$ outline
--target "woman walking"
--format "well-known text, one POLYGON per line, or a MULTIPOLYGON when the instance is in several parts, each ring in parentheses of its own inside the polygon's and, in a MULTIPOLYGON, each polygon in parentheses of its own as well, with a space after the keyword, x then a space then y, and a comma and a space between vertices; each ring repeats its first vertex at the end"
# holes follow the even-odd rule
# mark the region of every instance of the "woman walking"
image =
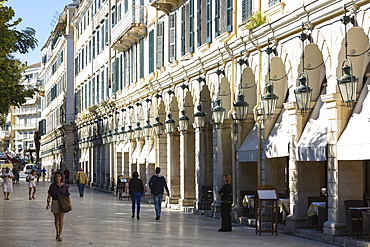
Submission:
POLYGON ((13 192, 12 184, 12 180, 14 177, 13 173, 11 172, 9 167, 6 167, 4 172, 4 169, 1 176, 3 179, 4 180, 2 185, 3 189, 4 196, 4 200, 9 200, 9 196, 11 192, 13 192))
POLYGON ((63 182, 63 178, 62 173, 58 171, 54 173, 53 182, 50 186, 48 191, 47 204, 46 209, 50 208, 50 200, 52 197, 51 210, 51 211, 54 215, 54 221, 56 232, 56 240, 58 241, 62 241, 62 234, 64 223, 64 215, 65 213, 60 210, 59 205, 58 197, 58 193, 68 198, 70 209, 72 212, 72 207, 70 199, 69 187, 70 186, 64 183, 63 182))
POLYGON ((136 217, 135 216, 135 203, 137 206, 137 219, 140 219, 140 209, 141 197, 143 196, 144 192, 144 188, 142 180, 138 178, 139 176, 138 172, 136 171, 134 172, 133 173, 132 178, 129 183, 129 192, 131 196, 132 202, 132 218, 136 217))
POLYGON ((27 183, 28 181, 29 195, 29 200, 36 199, 35 197, 36 189, 36 183, 35 179, 39 178, 38 177, 35 170, 32 170, 28 176, 26 178, 27 183), (33 194, 32 192, 33 189, 33 194))
POLYGON ((232 193, 231 178, 229 174, 223 175, 223 179, 225 183, 219 192, 221 196, 221 218, 222 220, 221 227, 218 231, 222 232, 231 231, 232 231, 231 216, 231 212, 232 198, 233 194, 232 193))

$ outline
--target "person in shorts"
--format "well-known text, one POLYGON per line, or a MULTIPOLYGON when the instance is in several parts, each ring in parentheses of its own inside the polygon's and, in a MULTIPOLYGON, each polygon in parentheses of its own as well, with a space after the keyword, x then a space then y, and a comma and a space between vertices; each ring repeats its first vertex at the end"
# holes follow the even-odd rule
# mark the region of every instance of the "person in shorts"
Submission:
POLYGON ((28 182, 29 194, 29 200, 36 199, 35 197, 36 189, 36 181, 38 177, 36 174, 36 170, 31 170, 30 174, 26 177, 26 181, 28 182))

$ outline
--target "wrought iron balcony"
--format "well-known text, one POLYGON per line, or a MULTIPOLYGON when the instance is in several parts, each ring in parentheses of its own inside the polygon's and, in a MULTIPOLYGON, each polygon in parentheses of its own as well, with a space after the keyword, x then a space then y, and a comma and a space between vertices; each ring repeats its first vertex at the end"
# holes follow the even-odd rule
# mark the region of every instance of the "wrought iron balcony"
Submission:
POLYGON ((167 14, 168 14, 181 6, 184 2, 183 0, 154 0, 151 2, 151 6, 152 6, 159 10, 163 11, 167 14))
POLYGON ((112 39, 113 49, 121 52, 125 51, 131 47, 135 43, 139 41, 142 37, 146 35, 147 31, 147 26, 146 28, 147 20, 147 11, 146 6, 140 6, 134 5, 125 13, 123 17, 112 29, 112 39))

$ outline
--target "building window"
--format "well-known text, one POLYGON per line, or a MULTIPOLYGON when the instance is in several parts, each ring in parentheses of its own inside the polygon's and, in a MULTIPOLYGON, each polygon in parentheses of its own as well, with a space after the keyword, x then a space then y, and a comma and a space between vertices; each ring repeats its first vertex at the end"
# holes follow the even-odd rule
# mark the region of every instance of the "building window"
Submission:
POLYGON ((176 13, 174 12, 169 15, 169 61, 171 62, 176 60, 176 13))
POLYGON ((162 21, 157 23, 157 38, 156 57, 156 68, 159 68, 164 66, 164 58, 163 60, 164 54, 164 22, 162 21))
POLYGON ((154 30, 151 30, 149 33, 149 46, 148 50, 149 56, 149 73, 155 72, 154 71, 154 30))
POLYGON ((242 22, 244 22, 248 21, 252 14, 252 0, 243 0, 242 3, 242 22))
POLYGON ((141 40, 140 38, 139 47, 139 79, 144 78, 144 42, 143 37, 141 40))
POLYGON ((281 0, 268 0, 268 6, 271 7, 281 2, 281 0))

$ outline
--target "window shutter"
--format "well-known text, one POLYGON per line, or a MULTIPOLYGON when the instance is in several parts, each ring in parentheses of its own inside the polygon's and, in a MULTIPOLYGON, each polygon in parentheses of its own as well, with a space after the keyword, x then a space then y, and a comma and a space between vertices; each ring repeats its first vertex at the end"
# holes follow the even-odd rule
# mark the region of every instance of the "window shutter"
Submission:
POLYGON ((111 76, 112 86, 111 84, 112 88, 112 93, 115 93, 116 91, 116 63, 115 59, 112 63, 111 74, 112 72, 111 76))
POLYGON ((101 92, 102 90, 101 98, 102 96, 101 100, 104 100, 105 98, 105 90, 107 90, 106 87, 105 82, 104 78, 105 80, 104 73, 104 68, 101 72, 101 92))
POLYGON ((105 74, 106 78, 105 80, 106 82, 106 98, 110 97, 109 96, 109 89, 111 86, 109 82, 109 69, 107 65, 105 74))
POLYGON ((108 29, 109 24, 109 20, 107 18, 105 21, 105 44, 108 45, 109 28, 108 29))
POLYGON ((154 30, 151 30, 149 33, 149 52, 148 50, 149 54, 149 73, 155 72, 154 71, 154 30))
POLYGON ((227 3, 226 10, 226 30, 227 32, 231 32, 232 31, 233 19, 233 1, 231 0, 227 0, 226 5, 227 3))
POLYGON ((101 91, 100 84, 100 76, 101 75, 97 74, 96 79, 96 103, 99 103, 100 101, 100 89, 101 91))
POLYGON ((101 50, 103 51, 104 50, 104 46, 105 42, 104 43, 105 38, 104 36, 105 34, 104 27, 105 27, 103 22, 101 29, 101 50))
POLYGON ((95 77, 93 77, 92 80, 92 94, 91 97, 92 95, 91 105, 94 105, 95 103, 95 77))
POLYGON ((92 59, 96 58, 95 57, 95 35, 93 35, 92 38, 92 59))
POLYGON ((136 43, 133 47, 132 45, 131 51, 132 59, 131 57, 132 69, 132 81, 133 83, 137 81, 137 60, 136 56, 137 52, 137 47, 136 43))
POLYGON ((215 37, 218 37, 220 34, 220 0, 215 0, 215 37))
POLYGON ((164 34, 164 23, 162 22, 158 22, 157 25, 157 37, 156 58, 156 68, 158 68, 163 67, 164 63, 163 61, 164 49, 164 43, 163 41, 164 37, 163 32, 164 34))
POLYGON ((115 86, 116 84, 115 88, 115 92, 116 92, 120 89, 119 80, 119 64, 120 66, 119 58, 116 58, 115 63, 115 86))
POLYGON ((190 0, 189 5, 189 51, 187 51, 191 53, 194 52, 194 0, 190 0))
POLYGON ((169 16, 169 61, 171 62, 175 60, 176 60, 176 13, 171 13, 169 16))
POLYGON ((269 0, 268 2, 268 6, 271 7, 275 5, 276 5, 276 4, 281 2, 281 0, 269 0))
POLYGON ((198 0, 197 9, 197 45, 198 47, 202 45, 202 37, 201 33, 202 29, 202 11, 202 1, 200 0, 198 0))
POLYGON ((98 30, 96 34, 96 50, 97 50, 96 52, 97 56, 100 52, 100 31, 98 30))
POLYGON ((185 22, 185 7, 182 7, 181 12, 181 54, 183 57, 186 53, 186 49, 185 34, 186 29, 185 22))
POLYGON ((119 89, 123 89, 123 75, 122 77, 123 69, 123 56, 124 55, 120 54, 119 61, 119 89))
POLYGON ((140 79, 144 77, 144 42, 143 37, 141 40, 140 38, 139 48, 140 46, 139 55, 139 77, 140 79))

